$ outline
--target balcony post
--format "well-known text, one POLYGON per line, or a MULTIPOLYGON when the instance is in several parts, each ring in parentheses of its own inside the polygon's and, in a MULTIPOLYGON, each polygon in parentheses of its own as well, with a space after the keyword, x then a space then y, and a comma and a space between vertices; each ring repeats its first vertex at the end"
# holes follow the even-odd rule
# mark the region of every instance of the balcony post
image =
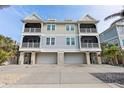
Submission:
POLYGON ((92 47, 93 49, 94 47, 94 43, 91 43, 92 47))
POLYGON ((87 64, 90 64, 90 53, 88 52, 86 52, 86 60, 87 64))
POLYGON ((78 22, 78 30, 80 34, 80 24, 78 22))
POLYGON ((99 52, 97 52, 97 60, 98 64, 101 64, 101 53, 99 52))
POLYGON ((27 48, 29 48, 29 42, 27 42, 27 48))
POLYGON ((87 42, 86 44, 86 48, 89 48, 89 44, 87 42))
POLYGON ((79 34, 79 46, 81 50, 82 47, 81 36, 79 34))
POLYGON ((35 58, 36 54, 37 53, 33 52, 31 54, 31 64, 35 64, 35 58))
POLYGON ((87 28, 84 28, 84 32, 87 33, 87 28))
POLYGON ((32 48, 35 48, 34 45, 36 43, 32 42, 32 48))

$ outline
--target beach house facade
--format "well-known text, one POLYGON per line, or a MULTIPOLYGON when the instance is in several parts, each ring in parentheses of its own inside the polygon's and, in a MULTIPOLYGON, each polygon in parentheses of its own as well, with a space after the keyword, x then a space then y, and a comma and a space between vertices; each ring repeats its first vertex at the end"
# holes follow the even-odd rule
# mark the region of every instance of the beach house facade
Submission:
POLYGON ((56 64, 60 65, 65 64, 101 64, 101 58, 100 54, 101 50, 100 44, 99 35, 97 31, 97 26, 95 25, 99 22, 97 20, 93 18, 89 15, 87 15, 76 21, 70 20, 70 19, 62 21, 60 21, 53 19, 44 20, 37 15, 35 14, 33 14, 26 17, 22 20, 23 24, 22 34, 21 36, 20 47, 19 49, 20 53, 19 64, 56 64))

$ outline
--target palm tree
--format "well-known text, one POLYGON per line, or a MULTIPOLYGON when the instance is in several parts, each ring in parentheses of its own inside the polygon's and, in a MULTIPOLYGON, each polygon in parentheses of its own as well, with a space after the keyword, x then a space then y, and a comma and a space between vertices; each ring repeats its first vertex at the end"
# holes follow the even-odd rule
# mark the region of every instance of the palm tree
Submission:
POLYGON ((0 35, 0 64, 1 64, 13 57, 17 56, 18 52, 18 47, 15 43, 11 38, 0 35))
MULTIPOLYGON (((120 22, 124 20, 124 9, 116 13, 112 14, 108 16, 104 19, 105 21, 112 18, 119 17, 121 17, 119 19, 115 20, 112 24, 112 25, 118 22, 120 22)), ((124 7, 124 6, 123 5, 123 7, 124 7)))
POLYGON ((102 55, 104 58, 105 59, 108 61, 109 61, 109 63, 113 65, 114 64, 118 64, 118 60, 117 56, 121 54, 120 50, 116 45, 104 44, 102 47, 102 55))

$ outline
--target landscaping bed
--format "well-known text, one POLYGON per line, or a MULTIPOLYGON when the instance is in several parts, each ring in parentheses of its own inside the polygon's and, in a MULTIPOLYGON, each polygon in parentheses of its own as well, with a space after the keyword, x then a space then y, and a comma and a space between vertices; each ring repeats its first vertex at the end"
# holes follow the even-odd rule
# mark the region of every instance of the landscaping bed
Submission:
POLYGON ((124 73, 89 73, 92 75, 101 80, 105 83, 116 83, 124 85, 124 73))

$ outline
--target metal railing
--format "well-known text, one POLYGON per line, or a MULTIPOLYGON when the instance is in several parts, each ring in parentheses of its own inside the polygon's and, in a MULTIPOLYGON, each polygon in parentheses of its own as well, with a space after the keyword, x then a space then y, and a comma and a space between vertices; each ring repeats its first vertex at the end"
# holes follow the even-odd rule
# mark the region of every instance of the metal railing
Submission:
POLYGON ((99 48, 99 44, 97 43, 81 43, 81 48, 99 48))
POLYGON ((32 43, 26 42, 28 43, 22 43, 22 48, 40 48, 40 43, 32 43))
POLYGON ((83 33, 97 33, 96 28, 80 28, 80 32, 83 33))
POLYGON ((41 32, 41 28, 24 28, 24 32, 37 32, 35 33, 40 32, 41 32))

